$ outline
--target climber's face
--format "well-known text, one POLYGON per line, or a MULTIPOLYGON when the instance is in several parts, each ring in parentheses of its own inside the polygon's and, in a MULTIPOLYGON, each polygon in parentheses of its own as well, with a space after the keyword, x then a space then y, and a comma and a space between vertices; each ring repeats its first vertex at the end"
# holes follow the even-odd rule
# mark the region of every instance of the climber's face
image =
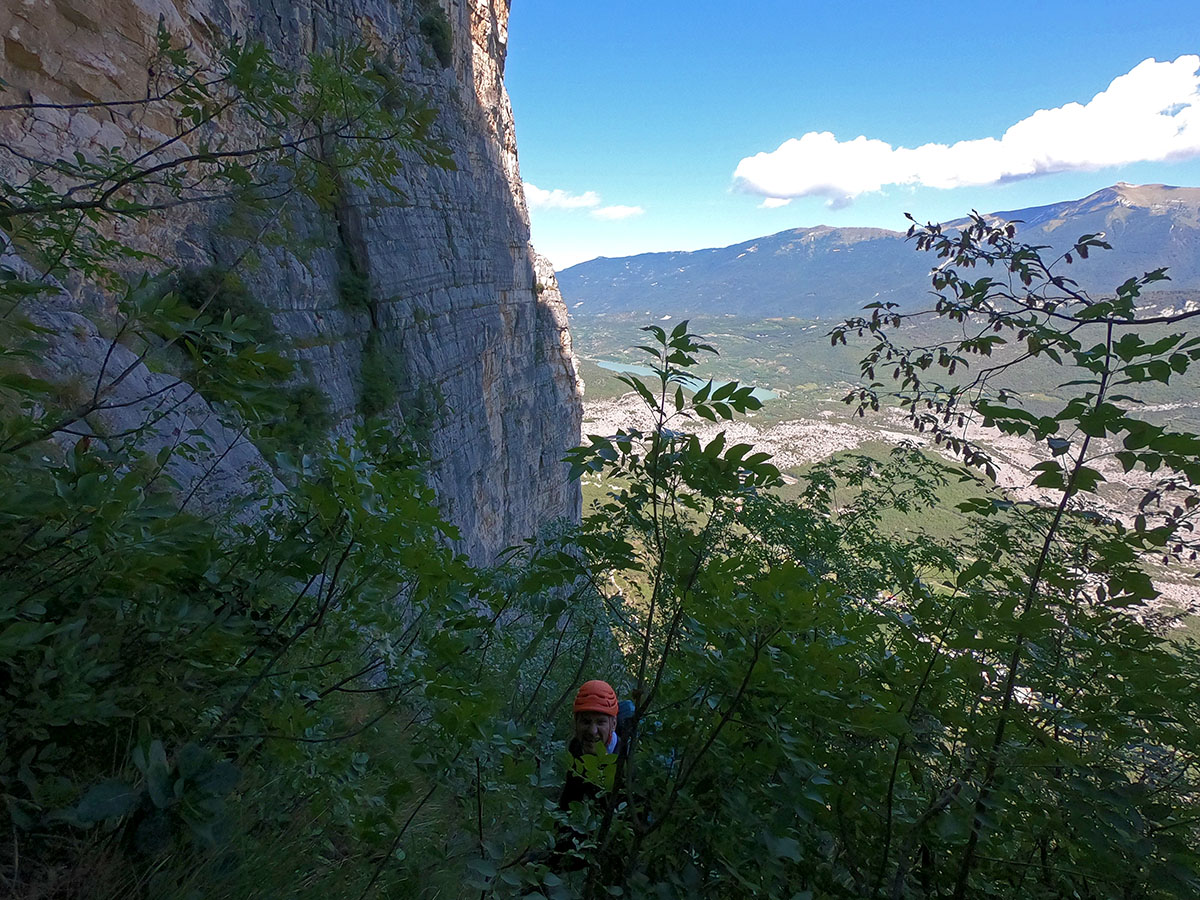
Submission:
POLYGON ((616 722, 616 717, 602 713, 588 711, 575 713, 575 736, 586 750, 590 750, 597 743, 607 746, 615 728, 616 722))

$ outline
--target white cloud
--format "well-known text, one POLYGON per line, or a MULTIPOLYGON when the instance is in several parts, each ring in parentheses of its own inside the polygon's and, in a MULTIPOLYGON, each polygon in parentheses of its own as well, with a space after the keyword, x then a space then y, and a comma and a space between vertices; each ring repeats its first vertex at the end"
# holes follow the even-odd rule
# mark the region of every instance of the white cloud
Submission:
POLYGON ((594 191, 587 191, 581 194, 574 194, 560 189, 546 190, 524 181, 523 185, 528 207, 532 209, 575 209, 597 207, 600 203, 600 196, 594 191))
POLYGON ((819 196, 827 198, 832 206, 843 206, 860 194, 877 191, 886 185, 920 185, 937 188, 983 185, 1065 171, 1089 171, 1137 162, 1176 160, 1200 155, 1200 55, 1184 55, 1172 62, 1143 61, 1085 104, 1071 103, 1050 110, 1039 110, 1008 128, 1002 137, 962 141, 950 145, 929 143, 915 148, 895 147, 884 141, 863 136, 840 142, 831 132, 810 132, 784 142, 778 149, 742 159, 733 175, 740 189, 766 197, 761 206, 771 209, 794 197, 819 196))
POLYGON ((759 204, 759 208, 770 209, 783 207, 788 205, 792 202, 792 198, 767 197, 759 204))
POLYGON ((547 190, 528 182, 522 182, 528 208, 532 211, 552 209, 573 210, 587 209, 592 217, 610 221, 624 219, 644 214, 644 210, 641 206, 623 205, 613 205, 601 206, 601 197, 597 192, 589 190, 580 194, 575 194, 561 189, 547 190))
POLYGON ((620 220, 644 214, 644 209, 639 206, 617 205, 611 205, 592 210, 590 215, 597 218, 608 220, 620 220))

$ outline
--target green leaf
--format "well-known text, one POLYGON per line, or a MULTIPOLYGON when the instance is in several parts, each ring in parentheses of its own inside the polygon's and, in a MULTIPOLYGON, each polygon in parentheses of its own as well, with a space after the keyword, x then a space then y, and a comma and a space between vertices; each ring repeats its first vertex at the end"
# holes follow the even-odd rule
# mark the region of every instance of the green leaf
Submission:
POLYGON ((76 808, 76 813, 83 824, 92 824, 126 815, 136 807, 139 797, 138 792, 130 785, 118 779, 109 779, 94 786, 86 793, 76 808))
POLYGON ((961 589, 975 579, 989 571, 992 566, 991 560, 982 558, 974 561, 968 567, 958 574, 956 581, 956 587, 961 589))
POLYGON ((219 760, 211 766, 199 773, 195 780, 200 790, 215 796, 224 796, 233 791, 240 782, 242 775, 241 770, 232 762, 228 760, 219 760))
POLYGON ((163 744, 161 740, 154 740, 150 746, 145 774, 146 778, 146 784, 151 800, 158 809, 167 809, 174 801, 170 772, 163 744))
POLYGON ((702 452, 704 456, 713 459, 718 458, 725 447, 726 443, 726 431, 721 431, 705 446, 702 452))
POLYGON ((1073 483, 1076 490, 1087 492, 1095 492, 1098 483, 1106 480, 1102 474, 1097 470, 1093 468, 1085 466, 1080 466, 1074 474, 1073 479, 1073 483))
POLYGON ((209 753, 195 743, 188 743, 181 748, 177 754, 176 765, 179 774, 185 778, 192 778, 208 763, 209 753))
POLYGON ((736 382, 730 381, 723 384, 714 391, 711 398, 714 401, 719 401, 727 399, 737 390, 738 386, 736 382))
POLYGON ((764 843, 771 854, 776 857, 790 860, 799 863, 803 858, 799 842, 789 837, 780 837, 768 833, 763 836, 764 843))
POLYGON ((1033 486, 1055 489, 1065 489, 1064 473, 1061 466, 1058 462, 1052 460, 1039 463, 1031 468, 1041 473, 1031 482, 1033 486))
POLYGON ((56 634, 66 630, 71 626, 48 622, 18 621, 6 627, 0 634, 0 659, 8 657, 42 642, 56 634))

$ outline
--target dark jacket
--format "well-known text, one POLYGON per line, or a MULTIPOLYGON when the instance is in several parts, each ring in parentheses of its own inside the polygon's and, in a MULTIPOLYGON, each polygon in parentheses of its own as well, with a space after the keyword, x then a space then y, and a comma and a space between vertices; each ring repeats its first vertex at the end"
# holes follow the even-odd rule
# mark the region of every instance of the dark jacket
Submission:
POLYGON ((614 787, 618 760, 625 755, 626 743, 618 737, 614 753, 585 753, 582 743, 577 739, 572 739, 568 746, 570 760, 558 806, 560 810, 568 810, 571 803, 594 800, 603 791, 611 791, 614 787))

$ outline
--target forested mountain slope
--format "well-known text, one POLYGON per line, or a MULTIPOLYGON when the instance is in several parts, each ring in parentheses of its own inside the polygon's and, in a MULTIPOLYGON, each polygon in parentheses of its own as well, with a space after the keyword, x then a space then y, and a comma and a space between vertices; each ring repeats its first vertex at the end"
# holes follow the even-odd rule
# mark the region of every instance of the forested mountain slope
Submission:
MULTIPOLYGON (((582 314, 690 315, 732 313, 745 316, 842 317, 874 301, 916 303, 928 292, 929 259, 914 253, 901 232, 872 228, 817 227, 793 229, 727 247, 688 252, 644 254, 632 257, 595 259, 560 271, 559 282, 568 307, 582 314)), ((1019 220, 1021 240, 1065 251, 1083 233, 1105 233, 1121 254, 1100 254, 1094 264, 1077 270, 1083 286, 1096 292, 1111 291, 1132 273, 1170 266, 1172 281, 1164 286, 1176 289, 1200 287, 1200 188, 1119 184, 1079 200, 993 214, 998 219, 1019 220)))

